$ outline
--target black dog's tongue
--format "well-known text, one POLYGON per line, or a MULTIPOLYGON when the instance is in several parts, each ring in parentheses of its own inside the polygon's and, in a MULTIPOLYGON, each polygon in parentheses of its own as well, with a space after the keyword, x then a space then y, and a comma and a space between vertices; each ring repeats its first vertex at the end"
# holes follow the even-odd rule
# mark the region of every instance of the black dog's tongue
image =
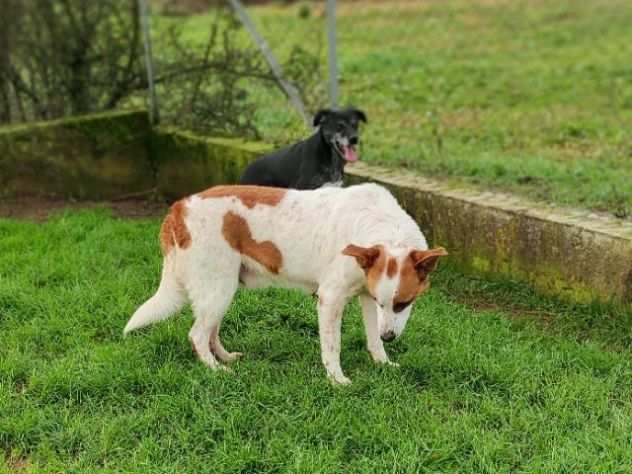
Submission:
POLYGON ((354 162, 358 160, 358 157, 353 147, 349 146, 344 146, 345 145, 342 146, 345 160, 349 162, 354 162))

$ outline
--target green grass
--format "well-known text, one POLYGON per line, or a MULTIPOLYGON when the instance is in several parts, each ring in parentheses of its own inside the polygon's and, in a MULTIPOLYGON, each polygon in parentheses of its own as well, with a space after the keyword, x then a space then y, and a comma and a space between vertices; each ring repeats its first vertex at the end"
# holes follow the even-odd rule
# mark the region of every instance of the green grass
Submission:
MULTIPOLYGON (((623 216, 632 214, 632 70, 629 64, 632 56, 632 3, 627 0, 554 1, 534 0, 449 0, 437 1, 340 3, 338 29, 342 103, 353 103, 367 110, 370 124, 364 128, 362 156, 368 162, 415 169, 429 175, 513 191, 543 200, 607 211, 623 216)), ((299 18, 300 5, 253 7, 248 8, 276 55, 285 60, 293 46, 300 45, 314 52, 320 47, 321 63, 326 66, 325 18, 314 13, 307 19, 299 18)), ((267 142, 286 143, 307 133, 279 91, 269 88, 252 88, 252 96, 259 105, 255 118, 267 142)), ((201 15, 182 20, 192 45, 207 35, 210 16, 201 15)))
POLYGON ((377 368, 367 356, 358 305, 350 305, 343 326, 343 367, 354 383, 348 388, 333 388, 327 381, 319 357, 315 304, 311 297, 285 291, 240 292, 222 327, 225 347, 246 352, 246 358, 235 365, 233 374, 213 373, 195 359, 186 337, 191 324, 190 311, 123 339, 120 331, 131 314, 157 287, 161 262, 157 241, 158 220, 128 221, 111 218, 105 211, 58 214, 45 224, 0 220, 0 453, 0 472, 234 472, 294 472, 315 473, 362 472, 631 472, 632 402, 631 314, 610 308, 569 305, 539 297, 526 287, 505 282, 486 282, 463 277, 443 264, 428 295, 419 301, 403 338, 387 348, 401 368, 377 368))

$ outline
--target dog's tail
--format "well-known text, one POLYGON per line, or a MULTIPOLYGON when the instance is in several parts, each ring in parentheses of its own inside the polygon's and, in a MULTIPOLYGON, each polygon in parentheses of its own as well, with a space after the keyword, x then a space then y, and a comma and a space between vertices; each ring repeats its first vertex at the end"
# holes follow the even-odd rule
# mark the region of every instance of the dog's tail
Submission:
POLYGON ((164 257, 161 281, 158 289, 152 297, 139 307, 124 328, 124 336, 132 331, 168 318, 184 306, 187 300, 184 289, 178 281, 176 277, 175 266, 176 252, 172 251, 164 257))

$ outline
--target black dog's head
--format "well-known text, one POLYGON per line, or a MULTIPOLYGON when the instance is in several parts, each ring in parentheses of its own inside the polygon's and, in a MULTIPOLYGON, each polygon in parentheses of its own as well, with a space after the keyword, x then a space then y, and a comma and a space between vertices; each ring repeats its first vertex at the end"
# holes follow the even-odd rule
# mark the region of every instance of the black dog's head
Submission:
POLYGON ((322 109, 315 115, 313 124, 320 127, 321 133, 324 139, 335 151, 343 160, 350 162, 358 161, 358 157, 355 148, 359 141, 358 128, 359 121, 368 122, 364 112, 352 107, 344 109, 322 109))

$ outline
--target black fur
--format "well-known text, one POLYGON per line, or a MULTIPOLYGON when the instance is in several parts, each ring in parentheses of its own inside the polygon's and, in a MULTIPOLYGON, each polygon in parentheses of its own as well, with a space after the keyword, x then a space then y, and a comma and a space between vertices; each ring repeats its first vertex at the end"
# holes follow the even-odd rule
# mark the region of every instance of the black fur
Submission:
POLYGON ((344 156, 346 147, 351 147, 354 154, 359 139, 358 130, 359 121, 367 122, 365 112, 354 108, 344 109, 322 109, 314 116, 314 126, 320 127, 313 135, 305 140, 273 152, 258 159, 247 167, 240 179, 240 184, 246 184, 301 189, 315 189, 329 183, 342 183, 343 171, 346 161, 344 156))

